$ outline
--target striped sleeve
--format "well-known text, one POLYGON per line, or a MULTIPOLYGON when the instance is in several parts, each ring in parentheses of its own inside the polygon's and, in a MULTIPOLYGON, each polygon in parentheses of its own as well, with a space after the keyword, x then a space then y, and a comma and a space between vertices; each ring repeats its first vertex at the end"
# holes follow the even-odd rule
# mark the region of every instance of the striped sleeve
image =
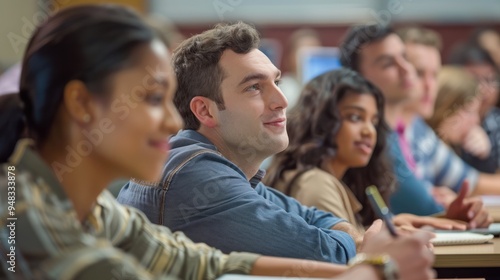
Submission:
POLYGON ((440 186, 448 186, 458 193, 464 180, 467 179, 472 191, 475 187, 479 176, 478 171, 468 165, 449 147, 441 140, 437 139, 436 144, 436 152, 432 154, 433 158, 429 161, 433 166, 428 167, 435 171, 434 184, 440 186))
POLYGON ((476 186, 479 174, 478 171, 471 167, 460 158, 449 146, 445 144, 423 120, 417 118, 412 125, 412 131, 413 135, 412 142, 412 150, 416 154, 415 159, 417 163, 418 169, 422 175, 423 179, 428 181, 436 186, 447 186, 458 192, 461 187, 462 183, 466 178, 468 180, 472 190, 476 186))

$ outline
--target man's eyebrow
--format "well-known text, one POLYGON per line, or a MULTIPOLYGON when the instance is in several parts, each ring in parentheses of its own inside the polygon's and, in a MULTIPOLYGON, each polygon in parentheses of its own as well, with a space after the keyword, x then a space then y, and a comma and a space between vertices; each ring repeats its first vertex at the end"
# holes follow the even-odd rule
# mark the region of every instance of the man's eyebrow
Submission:
MULTIPOLYGON (((269 76, 265 74, 261 73, 251 73, 243 78, 238 85, 239 86, 244 84, 252 80, 264 80, 269 78, 269 76)), ((276 79, 280 78, 281 76, 281 72, 282 71, 278 70, 276 72, 276 79)))

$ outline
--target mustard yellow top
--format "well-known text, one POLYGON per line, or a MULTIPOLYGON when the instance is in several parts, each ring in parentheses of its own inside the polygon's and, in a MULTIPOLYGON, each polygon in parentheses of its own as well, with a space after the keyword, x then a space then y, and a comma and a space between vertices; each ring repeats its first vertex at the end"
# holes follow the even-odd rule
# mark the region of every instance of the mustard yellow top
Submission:
MULTIPOLYGON (((303 173, 295 181, 291 187, 290 195, 296 199, 302 204, 306 206, 315 207, 319 209, 333 213, 337 217, 345 219, 358 228, 363 233, 365 228, 356 220, 355 216, 362 208, 362 206, 350 189, 331 174, 318 168, 314 168, 303 173)), ((297 171, 292 170, 285 173, 284 180, 281 180, 273 187, 283 192, 285 191, 285 188, 295 175, 297 171)))

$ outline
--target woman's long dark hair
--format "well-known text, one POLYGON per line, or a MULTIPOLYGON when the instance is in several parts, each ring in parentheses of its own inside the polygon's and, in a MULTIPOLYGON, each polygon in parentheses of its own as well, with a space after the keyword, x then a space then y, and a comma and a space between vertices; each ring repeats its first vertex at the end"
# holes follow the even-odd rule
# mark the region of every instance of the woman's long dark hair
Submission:
POLYGON ((389 128, 384 119, 384 98, 379 89, 355 72, 344 68, 323 74, 310 81, 304 88, 296 106, 289 112, 287 122, 287 129, 290 141, 288 148, 275 157, 265 179, 266 183, 272 186, 283 180, 285 172, 291 170, 297 171, 296 175, 286 183, 285 193, 289 195, 291 187, 296 179, 305 172, 314 168, 322 168, 323 162, 336 156, 338 147, 335 140, 341 126, 342 121, 337 105, 348 92, 356 94, 370 94, 375 98, 380 119, 376 127, 377 135, 376 144, 369 162, 365 167, 355 168, 349 168, 342 180, 352 191, 363 206, 358 218, 363 225, 370 225, 376 217, 373 211, 369 206, 365 193, 365 188, 370 185, 376 185, 386 201, 392 191, 393 179, 392 170, 386 155, 386 140, 389 128))
POLYGON ((67 83, 72 80, 78 80, 83 82, 93 94, 106 98, 108 82, 110 75, 134 64, 134 58, 132 52, 140 45, 148 43, 157 38, 153 30, 145 24, 137 14, 129 9, 115 5, 85 5, 68 8, 59 12, 40 25, 35 31, 28 44, 23 60, 19 96, 10 95, 2 99, 0 115, 0 162, 5 162, 13 151, 16 141, 27 126, 28 135, 39 144, 45 140, 52 126, 57 111, 62 102, 64 89, 67 83), (16 122, 8 122, 9 118, 16 122))

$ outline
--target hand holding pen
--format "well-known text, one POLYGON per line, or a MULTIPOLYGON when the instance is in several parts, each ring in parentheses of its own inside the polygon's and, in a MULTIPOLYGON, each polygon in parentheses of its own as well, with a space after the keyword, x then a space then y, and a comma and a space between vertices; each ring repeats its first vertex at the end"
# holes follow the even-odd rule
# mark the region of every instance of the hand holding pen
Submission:
POLYGON ((375 213, 379 218, 383 220, 386 226, 390 233, 393 237, 397 237, 398 235, 395 228, 394 224, 392 222, 392 218, 393 216, 389 209, 383 200, 377 188, 373 185, 368 187, 365 191, 368 197, 370 203, 375 213))

